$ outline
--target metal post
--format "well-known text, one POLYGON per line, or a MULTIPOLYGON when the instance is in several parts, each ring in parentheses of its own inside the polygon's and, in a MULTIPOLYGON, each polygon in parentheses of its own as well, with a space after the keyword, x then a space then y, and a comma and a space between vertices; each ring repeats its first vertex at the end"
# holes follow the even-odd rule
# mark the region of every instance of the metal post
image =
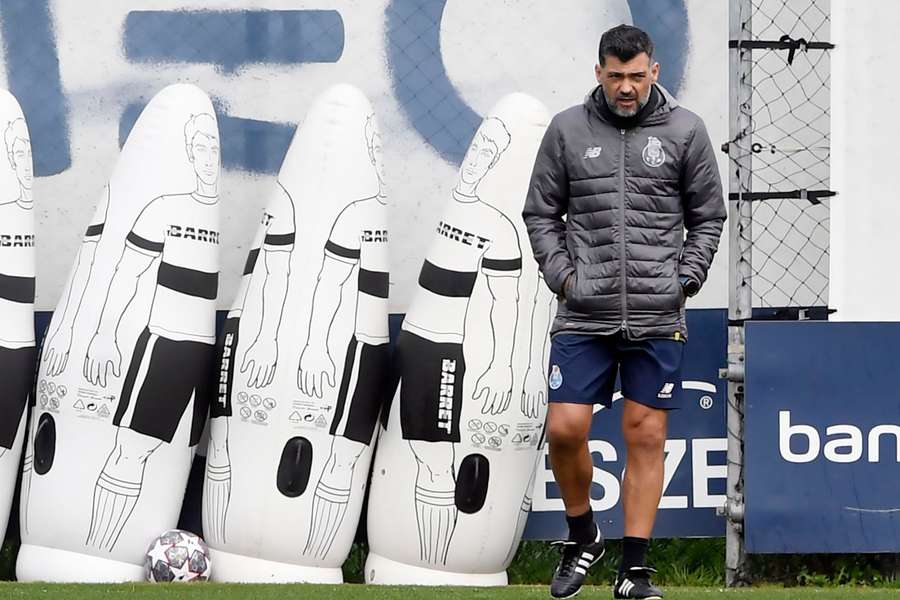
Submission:
POLYGON ((730 102, 729 187, 729 264, 730 278, 728 344, 728 365, 724 373, 728 381, 727 437, 727 502, 720 512, 727 518, 726 541, 726 585, 731 587, 749 584, 749 570, 744 544, 743 446, 744 436, 744 333, 743 322, 751 317, 752 303, 752 204, 742 196, 751 191, 752 145, 752 50, 740 46, 741 42, 752 40, 752 0, 730 0, 730 40, 739 42, 737 46, 730 49, 730 102))

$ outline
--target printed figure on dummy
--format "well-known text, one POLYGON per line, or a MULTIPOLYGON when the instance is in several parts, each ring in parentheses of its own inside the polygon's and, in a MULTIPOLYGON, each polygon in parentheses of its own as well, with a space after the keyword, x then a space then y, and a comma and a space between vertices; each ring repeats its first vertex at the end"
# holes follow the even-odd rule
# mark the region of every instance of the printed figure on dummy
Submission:
MULTIPOLYGON (((35 294, 35 248, 34 215, 32 192, 33 176, 30 134, 18 103, 10 93, 0 89, 0 123, 4 123, 3 138, 6 154, 4 165, 8 170, 3 176, 3 184, 0 190, 0 416, 0 533, 0 540, 4 536, 12 504, 23 441, 27 437, 28 407, 34 405, 33 383, 36 354, 33 306, 35 294)), ((32 461, 31 442, 25 440, 26 451, 25 468, 30 472, 32 461)), ((22 484, 26 492, 30 480, 26 474, 22 484)))
POLYGON ((128 235, 105 301, 97 329, 89 345, 83 368, 85 380, 105 388, 109 375, 120 376, 122 359, 116 339, 118 324, 134 297, 140 279, 158 259, 156 286, 147 326, 141 335, 131 359, 113 424, 117 426, 116 441, 96 481, 90 530, 85 544, 112 551, 139 498, 146 463, 163 441, 170 444, 184 412, 193 400, 193 416, 190 445, 196 445, 203 430, 209 399, 213 359, 214 332, 209 331, 204 316, 215 303, 218 286, 218 210, 219 140, 215 117, 200 113, 185 124, 185 151, 196 172, 196 188, 191 192, 157 197, 141 212, 128 235))
POLYGON ((396 362, 400 367, 400 405, 402 434, 415 456, 417 468, 415 498, 421 560, 435 564, 445 564, 458 516, 456 501, 455 444, 460 442, 460 418, 466 365, 463 350, 466 316, 479 273, 485 275, 492 299, 490 326, 493 334, 493 359, 485 372, 478 378, 473 399, 483 401, 482 414, 497 415, 508 410, 513 388, 512 357, 518 313, 518 283, 522 262, 518 233, 508 217, 479 198, 477 188, 484 176, 499 162, 511 139, 505 124, 498 118, 488 118, 482 123, 464 159, 450 205, 443 216, 419 276, 419 288, 405 318, 397 344, 396 362))

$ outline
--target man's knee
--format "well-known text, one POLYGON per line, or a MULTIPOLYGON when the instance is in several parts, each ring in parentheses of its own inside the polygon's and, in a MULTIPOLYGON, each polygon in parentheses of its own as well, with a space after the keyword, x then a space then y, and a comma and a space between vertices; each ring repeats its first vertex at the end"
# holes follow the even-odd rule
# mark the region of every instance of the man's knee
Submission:
POLYGON ((587 443, 591 423, 592 411, 586 414, 582 411, 551 411, 548 421, 547 437, 551 447, 564 448, 580 448, 587 443))
POLYGON ((627 445, 632 448, 660 451, 664 447, 667 434, 667 415, 665 411, 633 403, 632 410, 627 410, 623 418, 622 425, 623 436, 627 445))

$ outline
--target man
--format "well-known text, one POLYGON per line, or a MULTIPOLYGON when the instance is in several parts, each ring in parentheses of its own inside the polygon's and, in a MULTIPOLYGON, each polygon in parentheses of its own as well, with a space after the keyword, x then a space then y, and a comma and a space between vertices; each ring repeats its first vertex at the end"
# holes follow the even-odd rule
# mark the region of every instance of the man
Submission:
POLYGON ((126 239, 125 248, 109 287, 97 329, 88 347, 83 368, 84 377, 92 384, 106 387, 109 374, 119 377, 122 359, 117 340, 118 325, 136 293, 140 278, 158 258, 156 284, 147 327, 138 338, 113 422, 117 427, 116 442, 102 469, 95 486, 90 529, 85 544, 111 553, 139 498, 147 461, 163 442, 170 443, 188 406, 194 401, 189 446, 197 445, 204 425, 209 400, 215 338, 213 314, 218 284, 218 211, 219 139, 215 116, 200 113, 190 118, 184 129, 187 158, 195 172, 195 189, 188 193, 159 196, 141 211, 126 239))
POLYGON ((465 373, 463 346, 467 312, 478 277, 483 273, 491 299, 490 324, 494 343, 491 363, 475 384, 473 400, 483 400, 482 413, 496 415, 506 411, 511 399, 513 380, 511 364, 518 313, 518 280, 521 274, 521 251, 515 225, 501 212, 479 198, 477 186, 500 159, 512 139, 503 121, 491 116, 480 125, 464 159, 452 199, 442 217, 418 279, 418 290, 408 311, 397 342, 396 363, 400 370, 400 418, 403 439, 408 440, 416 461, 415 502, 421 561, 437 565, 445 565, 458 514, 455 498, 454 445, 460 441, 459 425, 465 373))
POLYGON ((387 317, 389 292, 387 210, 381 155, 381 141, 374 114, 370 114, 364 126, 369 159, 378 183, 376 196, 355 201, 343 209, 335 221, 324 248, 324 258, 312 299, 308 336, 299 361, 298 386, 304 394, 321 398, 325 385, 335 387, 335 365, 327 349, 332 326, 340 304, 343 286, 353 272, 357 271, 357 291, 353 334, 349 341, 340 340, 339 345, 347 344, 346 356, 330 433, 333 437, 330 453, 314 493, 310 528, 303 553, 322 560, 327 556, 340 529, 350 500, 352 482, 356 464, 364 449, 371 444, 385 392, 389 337, 387 317))
POLYGON ((16 197, 0 200, 0 316, 0 373, 0 410, 3 418, 0 422, 0 459, 13 447, 25 413, 31 391, 34 372, 35 348, 33 306, 35 290, 34 227, 32 192, 32 159, 29 133, 24 119, 19 118, 10 122, 3 133, 8 160, 18 182, 16 197))
POLYGON ((614 598, 661 598, 662 594, 651 582, 645 558, 662 490, 667 411, 678 406, 681 361, 686 334, 684 300, 700 290, 716 250, 726 215, 715 155, 701 119, 681 106, 656 83, 660 66, 653 59, 653 42, 642 30, 622 24, 602 34, 595 73, 599 86, 579 105, 556 115, 548 128, 537 157, 523 214, 536 258, 547 283, 561 300, 553 327, 550 362, 548 427, 551 463, 564 500, 570 534, 551 586, 552 597, 569 598, 579 591, 588 570, 603 554, 604 540, 592 517, 589 493, 593 466, 587 443, 595 403, 610 406, 616 374, 620 373, 624 403, 622 428, 628 456, 622 489, 624 520, 623 558, 614 589, 614 598))

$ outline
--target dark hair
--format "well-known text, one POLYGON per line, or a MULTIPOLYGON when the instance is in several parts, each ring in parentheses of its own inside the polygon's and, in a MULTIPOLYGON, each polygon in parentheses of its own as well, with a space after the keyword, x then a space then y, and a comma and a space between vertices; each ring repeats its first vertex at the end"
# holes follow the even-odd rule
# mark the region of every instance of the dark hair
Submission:
POLYGON ((605 65, 606 56, 614 56, 625 63, 644 51, 652 61, 654 48, 653 42, 647 33, 636 27, 622 24, 608 30, 602 35, 599 45, 599 65, 605 65))

